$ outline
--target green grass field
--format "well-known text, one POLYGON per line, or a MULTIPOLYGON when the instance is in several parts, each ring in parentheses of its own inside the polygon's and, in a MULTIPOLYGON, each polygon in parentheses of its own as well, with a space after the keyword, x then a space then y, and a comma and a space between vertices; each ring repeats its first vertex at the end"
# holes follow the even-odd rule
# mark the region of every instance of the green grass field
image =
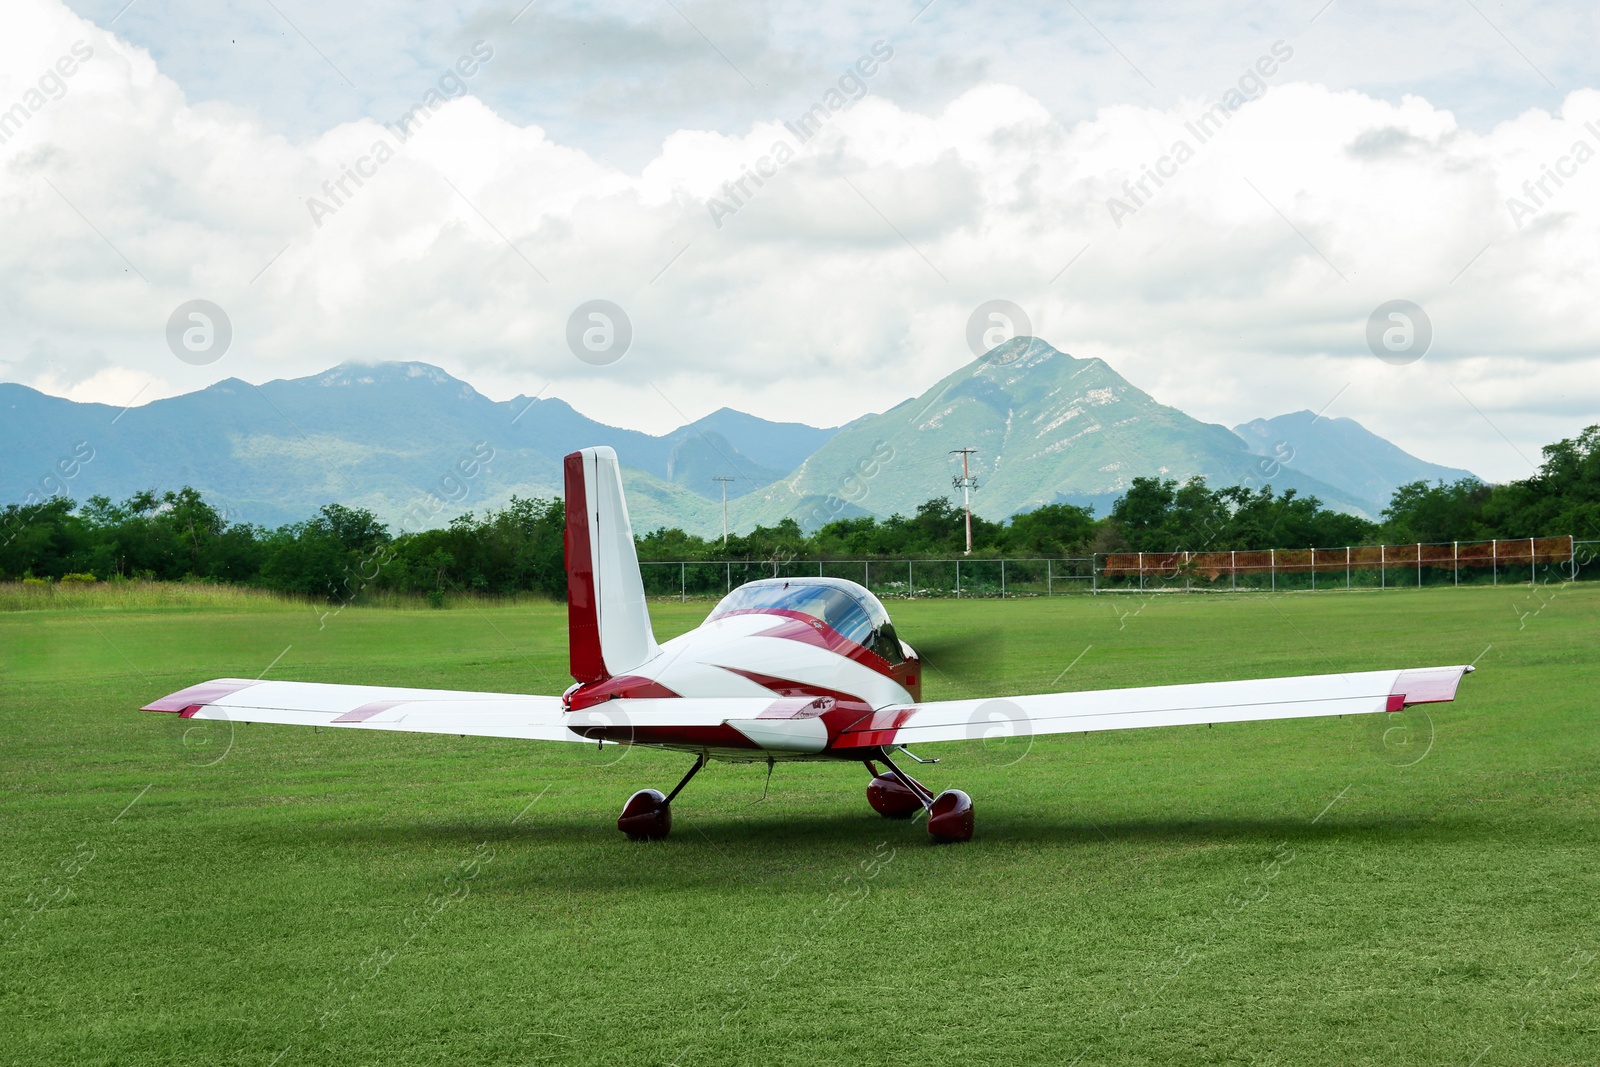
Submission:
MULTIPOLYGON (((977 678, 930 677, 929 698, 1477 662, 1456 703, 1382 722, 1383 716, 1097 734, 997 745, 940 746, 924 781, 967 789, 978 808, 978 835, 968 846, 930 847, 920 826, 881 820, 867 806, 860 766, 779 765, 763 799, 764 767, 713 765, 678 799, 670 841, 632 845, 613 828, 616 811, 635 788, 671 786, 691 762, 680 754, 487 740, 187 722, 134 710, 150 699, 211 676, 257 676, 554 693, 566 687, 564 607, 352 608, 321 621, 307 607, 260 598, 31 600, 1 614, 0 1060, 22 1064, 827 1063, 1585 1064, 1600 1061, 1600 855, 1596 839, 1600 586, 1263 595, 891 603, 910 642, 971 631, 998 634, 1004 654, 977 678)), ((707 604, 652 606, 661 638, 696 625, 707 604)))

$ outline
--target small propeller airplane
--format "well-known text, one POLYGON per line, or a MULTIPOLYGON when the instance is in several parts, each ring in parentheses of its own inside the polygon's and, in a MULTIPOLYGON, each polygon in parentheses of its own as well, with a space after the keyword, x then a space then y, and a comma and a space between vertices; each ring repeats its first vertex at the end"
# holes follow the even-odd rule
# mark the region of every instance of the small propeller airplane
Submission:
POLYGON ((910 754, 911 744, 1136 728, 1391 712, 1416 704, 1451 701, 1468 665, 959 700, 921 701, 922 659, 896 632, 880 600, 858 583, 832 578, 771 578, 746 583, 728 594, 697 629, 659 645, 654 638, 615 451, 597 446, 564 458, 570 672, 576 681, 561 697, 228 678, 206 681, 157 700, 142 709, 190 718, 655 747, 692 753, 695 763, 670 793, 644 788, 627 799, 617 828, 636 841, 668 836, 673 801, 709 760, 773 765, 776 761, 859 761, 869 773, 868 802, 886 818, 910 818, 924 811, 933 842, 970 841, 974 827, 973 801, 959 788, 934 793, 897 765, 891 753, 910 754))

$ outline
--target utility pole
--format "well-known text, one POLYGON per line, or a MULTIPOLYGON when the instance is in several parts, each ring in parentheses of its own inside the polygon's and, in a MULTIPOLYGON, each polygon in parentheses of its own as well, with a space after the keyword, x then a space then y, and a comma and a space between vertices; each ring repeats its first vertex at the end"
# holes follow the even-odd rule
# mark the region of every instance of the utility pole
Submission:
POLYGON ((713 480, 722 483, 723 536, 722 541, 724 548, 726 547, 728 534, 727 491, 726 487, 728 482, 735 480, 732 476, 713 476, 713 480))
POLYGON ((972 541, 970 495, 971 490, 978 487, 977 480, 970 473, 968 464, 969 456, 978 450, 968 448, 951 450, 949 454, 961 454, 963 467, 962 475, 953 479, 953 487, 962 489, 965 515, 965 554, 970 555, 972 548, 972 541))

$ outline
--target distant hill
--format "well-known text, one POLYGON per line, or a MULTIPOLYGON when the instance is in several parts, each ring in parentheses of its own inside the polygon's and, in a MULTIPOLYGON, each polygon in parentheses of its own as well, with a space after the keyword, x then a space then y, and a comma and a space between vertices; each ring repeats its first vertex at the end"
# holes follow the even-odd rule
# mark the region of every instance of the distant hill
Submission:
POLYGON ((1035 338, 1016 338, 890 410, 832 429, 764 420, 726 407, 663 436, 603 425, 555 398, 491 401, 467 384, 426 363, 345 364, 318 375, 255 385, 236 379, 127 410, 73 402, 15 384, 0 384, 0 504, 54 491, 46 477, 83 442, 94 454, 59 490, 77 499, 193 485, 235 519, 273 526, 303 519, 329 501, 368 508, 395 527, 437 526, 464 511, 505 504, 512 496, 551 496, 561 492, 560 457, 585 445, 610 444, 620 455, 636 530, 672 525, 707 536, 721 530, 721 474, 729 477, 730 522, 739 530, 796 517, 807 530, 838 516, 910 514, 929 497, 948 495, 959 464, 950 449, 974 447, 975 511, 994 520, 1060 500, 1092 506, 1102 515, 1137 476, 1206 477, 1213 486, 1267 484, 1316 496, 1329 506, 1375 518, 1398 483, 1468 474, 1418 460, 1347 419, 1318 419, 1305 411, 1228 430, 1159 403, 1097 359, 1077 359, 1035 338))
POLYGON ((1259 419, 1234 427, 1234 431, 1257 455, 1278 457, 1283 466, 1321 480, 1382 509, 1398 486, 1419 480, 1452 482, 1465 478, 1476 478, 1468 471, 1430 463, 1413 456, 1349 418, 1325 418, 1304 410, 1268 419, 1259 419))
POLYGON ((1098 359, 1077 359, 1036 338, 1018 337, 951 374, 918 397, 842 429, 792 473, 752 495, 753 508, 741 515, 767 521, 786 515, 844 514, 909 514, 928 497, 951 493, 951 476, 959 473, 959 458, 948 455, 950 448, 976 447, 971 463, 981 486, 974 495, 974 511, 992 519, 1061 501, 1095 506, 1102 515, 1136 476, 1206 477, 1211 485, 1266 484, 1318 497, 1329 506, 1370 516, 1385 502, 1351 492, 1301 470, 1274 467, 1251 452, 1239 436, 1220 425, 1204 423, 1154 400, 1098 359), (875 454, 892 456, 875 476, 865 476, 875 454))
MULTIPOLYGON (((770 481, 793 470, 838 432, 838 428, 822 429, 795 422, 776 423, 724 407, 667 436, 671 440, 697 439, 701 432, 714 439, 720 437, 753 462, 778 473, 770 481)), ((730 484, 729 495, 742 495, 759 486, 730 484)))
POLYGON ((560 492, 560 457, 574 449, 603 442, 616 448, 628 467, 627 485, 636 522, 642 528, 673 524, 707 532, 720 526, 720 487, 710 475, 728 473, 730 497, 746 494, 791 470, 795 456, 827 440, 833 431, 790 423, 774 423, 725 409, 662 437, 599 424, 557 399, 490 401, 471 386, 428 364, 391 362, 374 365, 345 364, 319 375, 254 385, 235 378, 198 391, 122 411, 105 405, 76 403, 15 384, 0 384, 0 503, 24 499, 81 440, 95 456, 61 490, 80 500, 97 493, 120 499, 140 489, 194 485, 238 520, 274 525, 306 518, 325 502, 367 507, 390 523, 441 525, 462 511, 505 503, 513 494, 549 496, 560 492), (457 464, 471 466, 475 454, 493 456, 485 471, 463 478, 457 464))

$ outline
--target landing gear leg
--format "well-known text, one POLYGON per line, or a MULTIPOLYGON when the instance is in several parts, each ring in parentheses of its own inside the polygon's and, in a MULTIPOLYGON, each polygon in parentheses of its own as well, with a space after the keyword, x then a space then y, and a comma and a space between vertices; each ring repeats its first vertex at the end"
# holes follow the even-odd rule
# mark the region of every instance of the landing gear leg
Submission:
POLYGON ((969 841, 974 831, 974 809, 970 797, 961 790, 946 790, 936 796, 929 789, 896 766, 885 750, 880 748, 876 757, 889 767, 890 773, 880 775, 871 761, 864 761, 874 777, 868 788, 868 798, 874 809, 890 818, 908 818, 924 808, 928 814, 927 832, 934 843, 952 843, 969 841))
POLYGON ((702 753, 684 777, 667 796, 654 789, 640 790, 630 797, 617 821, 618 829, 634 841, 657 840, 667 837, 671 828, 670 803, 705 765, 707 757, 702 753))

